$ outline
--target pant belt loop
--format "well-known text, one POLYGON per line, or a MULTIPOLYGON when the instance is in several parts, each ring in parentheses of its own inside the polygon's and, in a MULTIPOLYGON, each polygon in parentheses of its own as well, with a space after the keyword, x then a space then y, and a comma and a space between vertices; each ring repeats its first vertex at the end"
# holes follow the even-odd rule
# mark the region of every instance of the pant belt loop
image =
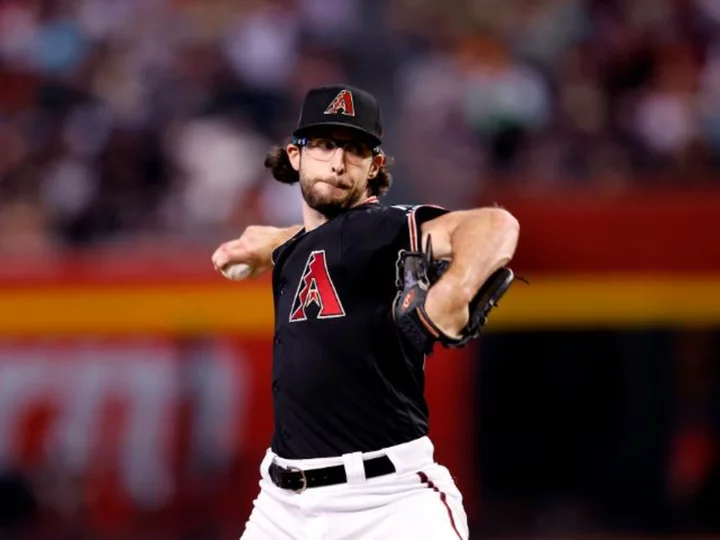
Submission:
POLYGON ((273 482, 269 470, 270 466, 273 462, 275 455, 272 451, 268 449, 261 463, 260 468, 261 477, 266 481, 273 482))
POLYGON ((365 471, 362 452, 354 452, 356 453, 345 454, 342 456, 347 478, 347 484, 353 484, 364 483, 366 480, 365 471))

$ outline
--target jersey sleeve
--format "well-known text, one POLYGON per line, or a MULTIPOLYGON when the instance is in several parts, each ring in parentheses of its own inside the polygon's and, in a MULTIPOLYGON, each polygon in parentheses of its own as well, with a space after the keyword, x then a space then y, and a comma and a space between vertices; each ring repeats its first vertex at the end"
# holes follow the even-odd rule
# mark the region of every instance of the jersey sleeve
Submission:
POLYGON ((417 251, 421 248, 422 236, 422 225, 449 212, 448 210, 439 206, 431 205, 408 205, 393 207, 403 211, 405 215, 405 222, 403 225, 403 233, 398 239, 400 249, 407 249, 411 251, 417 251))
POLYGON ((400 250, 418 250, 421 240, 421 224, 449 212, 441 207, 426 205, 415 206, 398 206, 378 207, 366 212, 349 215, 343 226, 341 250, 344 256, 360 260, 366 257, 371 253, 385 253, 394 262, 400 250))

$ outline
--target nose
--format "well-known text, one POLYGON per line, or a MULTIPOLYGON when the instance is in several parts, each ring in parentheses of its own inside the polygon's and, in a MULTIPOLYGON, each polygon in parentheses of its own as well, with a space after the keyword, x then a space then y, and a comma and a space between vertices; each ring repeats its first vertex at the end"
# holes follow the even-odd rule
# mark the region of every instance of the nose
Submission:
POLYGON ((345 164, 345 150, 341 147, 336 148, 331 160, 331 168, 333 172, 339 175, 344 174, 345 164))

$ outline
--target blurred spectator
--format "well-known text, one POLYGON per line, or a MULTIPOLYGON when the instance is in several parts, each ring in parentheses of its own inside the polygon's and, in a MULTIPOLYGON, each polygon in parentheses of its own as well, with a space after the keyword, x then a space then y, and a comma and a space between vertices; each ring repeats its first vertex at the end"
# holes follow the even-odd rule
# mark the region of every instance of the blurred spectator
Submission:
POLYGON ((231 124, 221 118, 195 119, 177 127, 169 142, 173 162, 181 177, 174 182, 179 186, 179 203, 168 215, 171 224, 185 230, 215 226, 219 226, 229 220, 235 208, 243 205, 249 189, 263 173, 263 159, 259 159, 271 144, 259 134, 246 127, 231 124))

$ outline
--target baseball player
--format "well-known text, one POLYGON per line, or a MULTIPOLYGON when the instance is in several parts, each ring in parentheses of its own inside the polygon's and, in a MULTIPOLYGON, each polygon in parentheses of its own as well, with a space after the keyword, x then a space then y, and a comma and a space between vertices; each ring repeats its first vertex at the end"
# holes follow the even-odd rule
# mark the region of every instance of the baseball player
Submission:
POLYGON ((428 435, 428 410, 424 395, 424 362, 435 346, 460 347, 479 335, 489 312, 514 279, 507 265, 515 252, 519 223, 505 210, 494 207, 451 212, 432 206, 385 206, 377 200, 392 184, 383 150, 381 113, 375 98, 363 90, 345 85, 315 87, 307 93, 291 143, 271 149, 264 164, 279 182, 301 185, 303 224, 291 228, 249 227, 239 239, 221 245, 213 255, 213 265, 228 276, 241 264, 255 277, 271 269, 275 315, 272 384, 274 404, 274 436, 260 468, 260 491, 242 536, 242 540, 379 539, 468 539, 468 526, 461 495, 447 469, 435 461, 433 445, 428 435))

